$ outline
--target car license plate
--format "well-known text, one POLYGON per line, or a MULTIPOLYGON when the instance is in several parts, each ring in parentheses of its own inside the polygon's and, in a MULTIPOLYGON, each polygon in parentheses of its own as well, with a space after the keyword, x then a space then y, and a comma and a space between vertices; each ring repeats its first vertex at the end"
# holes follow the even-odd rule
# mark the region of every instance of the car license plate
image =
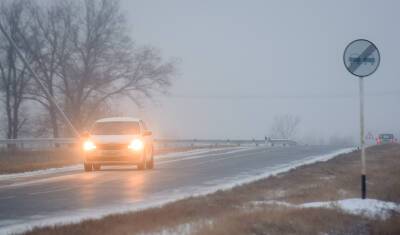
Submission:
POLYGON ((106 151, 102 151, 101 154, 103 156, 118 156, 119 152, 120 151, 112 150, 108 150, 106 151))

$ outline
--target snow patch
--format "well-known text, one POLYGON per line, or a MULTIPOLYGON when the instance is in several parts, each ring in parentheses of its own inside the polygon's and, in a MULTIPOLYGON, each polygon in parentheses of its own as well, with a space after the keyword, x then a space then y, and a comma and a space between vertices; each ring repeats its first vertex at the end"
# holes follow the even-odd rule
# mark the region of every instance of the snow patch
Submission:
POLYGON ((307 208, 339 208, 346 212, 346 213, 365 216, 369 218, 376 219, 386 219, 390 217, 392 211, 400 212, 400 204, 373 199, 358 199, 354 198, 352 199, 346 199, 337 201, 319 202, 315 202, 307 203, 300 205, 300 207, 307 208))
POLYGON ((204 226, 209 226, 213 224, 213 220, 202 220, 198 221, 192 222, 176 225, 178 226, 169 227, 166 227, 158 231, 153 232, 139 233, 141 235, 173 235, 177 234, 184 235, 189 235, 194 233, 200 229, 204 226))
POLYGON ((255 201, 251 202, 251 205, 273 205, 289 207, 294 208, 318 208, 339 209, 345 212, 345 213, 364 216, 373 219, 379 219, 384 220, 390 217, 392 212, 396 212, 400 213, 400 205, 393 202, 390 202, 373 199, 364 199, 353 198, 349 199, 345 199, 336 201, 316 202, 313 202, 297 205, 286 202, 273 200, 267 201, 255 201))
POLYGON ((82 169, 82 164, 75 164, 77 165, 65 166, 67 167, 52 168, 40 170, 30 171, 18 173, 6 174, 0 175, 0 180, 5 180, 19 178, 26 177, 30 177, 46 175, 58 173, 62 173, 74 171, 81 169, 82 169))

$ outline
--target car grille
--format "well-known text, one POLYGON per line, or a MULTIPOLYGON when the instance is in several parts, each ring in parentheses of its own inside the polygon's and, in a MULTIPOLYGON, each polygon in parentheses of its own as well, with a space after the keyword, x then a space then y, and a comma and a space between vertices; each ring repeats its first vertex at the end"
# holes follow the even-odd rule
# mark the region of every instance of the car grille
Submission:
POLYGON ((99 150, 120 150, 125 149, 129 146, 126 144, 98 144, 97 147, 99 150))

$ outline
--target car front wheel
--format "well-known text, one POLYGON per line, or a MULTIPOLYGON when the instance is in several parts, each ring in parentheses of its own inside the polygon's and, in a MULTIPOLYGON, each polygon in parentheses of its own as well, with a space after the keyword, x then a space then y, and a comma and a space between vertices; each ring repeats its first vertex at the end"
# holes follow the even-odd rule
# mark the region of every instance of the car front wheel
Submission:
POLYGON ((148 162, 147 163, 147 169, 153 169, 154 167, 154 162, 153 149, 150 154, 150 158, 148 162))
POLYGON ((96 164, 94 165, 93 166, 93 170, 98 171, 101 169, 101 165, 100 164, 96 164))
POLYGON ((146 168, 146 159, 145 155, 144 155, 141 162, 137 165, 137 166, 139 170, 145 170, 146 168))
POLYGON ((87 172, 92 171, 93 166, 91 165, 93 164, 90 164, 84 163, 84 170, 87 172))

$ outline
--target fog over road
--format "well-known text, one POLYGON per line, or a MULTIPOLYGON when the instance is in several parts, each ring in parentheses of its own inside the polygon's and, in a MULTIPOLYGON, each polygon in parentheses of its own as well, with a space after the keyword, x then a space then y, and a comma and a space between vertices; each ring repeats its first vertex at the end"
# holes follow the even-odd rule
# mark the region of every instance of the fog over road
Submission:
POLYGON ((0 176, 0 234, 12 231, 20 231, 28 226, 54 223, 63 221, 68 222, 78 221, 83 218, 96 217, 110 213, 156 205, 177 198, 209 191, 237 182, 247 177, 260 175, 271 169, 307 159, 311 156, 315 156, 332 153, 340 150, 340 147, 323 146, 298 146, 294 147, 272 147, 231 148, 208 150, 200 150, 182 153, 164 155, 156 158, 156 166, 154 170, 140 171, 133 167, 107 167, 98 172, 84 172, 81 166, 72 167, 65 171, 56 171, 51 173, 11 177, 0 176))

